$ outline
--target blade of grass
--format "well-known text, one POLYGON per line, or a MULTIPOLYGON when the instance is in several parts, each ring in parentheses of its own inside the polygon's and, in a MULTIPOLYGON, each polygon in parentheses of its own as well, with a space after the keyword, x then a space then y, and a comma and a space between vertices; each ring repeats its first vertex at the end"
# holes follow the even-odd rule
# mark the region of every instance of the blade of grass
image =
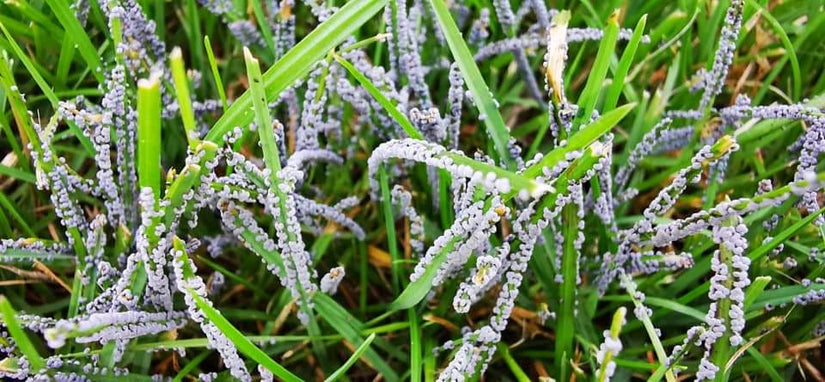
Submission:
POLYGON ((767 359, 755 348, 749 347, 746 351, 750 357, 754 359, 762 368, 766 372, 773 382, 781 382, 785 381, 785 380, 767 359))
MULTIPOLYGON (((320 316, 341 335, 347 341, 354 345, 360 346, 364 341, 360 335, 360 322, 330 297, 322 292, 314 295, 315 306, 320 316)), ((398 381, 399 377, 379 355, 372 349, 367 348, 364 352, 365 359, 369 362, 370 366, 382 375, 385 380, 390 381, 398 381)))
POLYGON ((775 248, 786 241, 800 230, 809 224, 818 216, 825 212, 825 207, 811 214, 798 221, 782 231, 769 241, 748 254, 748 256, 752 261, 756 261, 766 255, 775 248))
POLYGON ((387 306, 387 311, 395 311, 410 308, 414 306, 426 297, 432 287, 432 281, 435 277, 438 269, 447 260, 447 255, 461 239, 455 236, 451 241, 447 243, 441 253, 437 254, 422 276, 410 283, 394 301, 387 306))
MULTIPOLYGON (((643 315, 641 320, 650 340, 660 364, 666 364, 668 357, 649 315, 643 315)), ((630 297, 636 309, 644 309, 644 307, 640 301, 636 297, 637 290, 636 292, 635 282, 631 280, 626 274, 622 273, 621 275, 622 281, 626 288, 627 293, 630 297)), ((669 369, 665 373, 665 377, 668 382, 675 382, 676 380, 673 370, 669 369)))
POLYGON ((0 314, 2 314, 5 326, 14 340, 18 348, 28 361, 32 375, 45 367, 45 361, 37 351, 33 344, 18 322, 16 316, 16 312, 4 295, 0 295, 0 314))
POLYGON ((334 59, 350 73, 375 99, 395 121, 399 124, 409 137, 424 140, 423 135, 416 129, 405 115, 398 110, 394 104, 388 99, 382 93, 372 82, 346 59, 337 54, 333 53, 334 59))
POLYGON ((609 17, 606 24, 604 35, 601 40, 596 58, 588 76, 587 82, 578 100, 579 107, 578 112, 573 122, 571 132, 576 132, 581 125, 590 119, 597 102, 609 68, 610 59, 614 53, 619 30, 618 18, 620 13, 617 8, 609 17))
MULTIPOLYGON (((382 8, 388 0, 349 1, 329 18, 317 27, 291 49, 264 73, 262 84, 266 94, 266 100, 275 100, 280 93, 309 72, 315 63, 322 59, 327 53, 350 36, 382 8)), ((237 98, 210 130, 205 139, 221 144, 225 134, 237 126, 245 126, 253 120, 252 103, 252 94, 248 91, 237 98)))
POLYGON ((264 12, 263 7, 260 0, 251 0, 250 2, 252 6, 253 12, 257 21, 262 35, 266 44, 268 51, 274 53, 276 49, 275 48, 275 43, 272 34, 272 29, 264 12))
POLYGON ((408 321, 410 325, 409 332, 410 330, 410 382, 417 382, 421 381, 422 348, 421 337, 417 313, 414 309, 411 308, 407 310, 408 314, 408 321))
MULTIPOLYGON (((693 318, 699 321, 703 321, 706 315, 705 313, 696 309, 669 299, 656 297, 646 296, 645 303, 649 305, 658 307, 675 312, 679 313, 685 316, 693 318)), ((628 296, 622 295, 603 296, 603 301, 623 301, 632 302, 632 299, 628 296)))
POLYGON ((375 339, 376 335, 375 333, 369 335, 353 353, 344 364, 340 367, 331 375, 325 379, 325 382, 330 382, 335 381, 341 378, 345 375, 346 371, 350 369, 361 356, 369 347, 373 340, 375 339))
POLYGON ((186 12, 185 20, 180 21, 185 22, 189 25, 185 30, 189 43, 191 65, 196 68, 202 71, 206 71, 203 65, 204 50, 202 45, 200 44, 203 39, 200 19, 200 12, 197 0, 186 0, 186 12))
MULTIPOLYGON (((251 93, 259 136, 266 166, 270 171, 270 189, 278 198, 278 218, 284 227, 288 227, 289 206, 287 204, 287 196, 280 186, 282 181, 279 175, 281 168, 280 157, 264 89, 258 60, 252 57, 251 53, 245 46, 244 54, 251 93)), ((311 335, 321 335, 314 315, 309 306, 309 298, 300 282, 296 282, 301 296, 301 308, 309 318, 307 328, 311 335)), ((325 347, 321 341, 313 340, 313 349, 322 361, 326 361, 325 347)), ((287 238, 291 242, 301 239, 297 233, 287 230, 287 238)), ((298 269, 298 264, 292 263, 293 269, 298 269)))
POLYGON ((757 2, 753 0, 746 0, 746 4, 759 10, 764 18, 767 20, 779 37, 786 52, 784 57, 790 58, 793 80, 792 99, 799 102, 802 88, 802 78, 801 71, 796 51, 787 34, 784 29, 778 21, 767 9, 757 2))
POLYGON ((181 116, 189 148, 194 151, 199 141, 197 134, 197 129, 190 96, 188 78, 186 74, 185 65, 183 61, 181 50, 179 47, 175 47, 169 55, 170 67, 173 79, 181 116))
MULTIPOLYGON (((620 332, 623 325, 624 325, 626 313, 626 308, 622 306, 618 308, 613 317, 609 331, 609 335, 614 341, 618 341, 620 332)), ((598 382, 605 382, 608 377, 607 368, 615 355, 612 349, 608 349, 601 363, 600 370, 598 374, 598 382)))
POLYGON ((206 303, 202 297, 196 293, 190 292, 197 305, 204 313, 207 318, 214 323, 217 328, 237 347, 240 352, 264 367, 278 377, 285 381, 293 381, 297 382, 303 380, 293 374, 275 361, 248 339, 214 308, 210 305, 206 303))
POLYGON ((626 47, 622 55, 608 91, 603 105, 602 112, 606 112, 612 110, 616 107, 620 95, 624 87, 627 74, 632 64, 646 26, 647 18, 647 13, 640 18, 626 47))
POLYGON ((444 0, 429 0, 454 59, 458 64, 466 85, 473 97, 474 102, 479 111, 479 119, 483 119, 488 134, 492 139, 499 158, 506 168, 513 169, 515 164, 509 150, 508 145, 510 136, 509 131, 498 109, 497 103, 484 80, 469 49, 451 15, 444 0))
MULTIPOLYGON (((22 50, 4 25, 0 22, 0 28, 5 36, 7 41, 15 54, 27 70, 44 95, 49 101, 54 111, 58 109, 58 99, 54 92, 26 54, 22 50)), ((94 156, 95 150, 89 138, 85 136, 77 125, 70 120, 66 120, 70 129, 80 142, 83 147, 90 156, 94 156)))
POLYGON ((138 151, 137 155, 138 169, 138 181, 141 188, 148 187, 152 189, 155 199, 158 200, 160 196, 161 180, 161 98, 158 75, 153 73, 149 79, 139 79, 138 84, 137 100, 138 122, 138 151))
POLYGON ((99 69, 102 67, 100 57, 97 51, 80 23, 77 19, 74 12, 69 6, 69 2, 61 0, 45 0, 65 30, 67 36, 71 36, 82 57, 86 62, 88 69, 100 84, 104 84, 104 78, 102 73, 99 69))
POLYGON ((747 289, 745 293, 745 299, 743 303, 743 307, 746 312, 749 307, 762 293, 766 287, 770 282, 772 278, 769 276, 760 276, 755 278, 751 285, 747 289))
POLYGON ((227 98, 225 92, 224 86, 218 69, 217 64, 211 44, 209 36, 204 36, 203 42, 206 49, 206 52, 213 77, 215 85, 222 103, 222 107, 225 114, 228 108, 227 98))
POLYGON ((391 259, 391 277, 394 294, 396 294, 400 286, 400 280, 399 257, 395 227, 395 220, 392 211, 392 205, 386 169, 382 166, 379 172, 379 181, 381 190, 383 215, 385 224, 387 239, 387 243, 391 259))
POLYGON ((25 182, 34 184, 36 181, 35 176, 31 173, 27 171, 16 168, 3 165, 0 165, 0 175, 2 175, 25 182))
POLYGON ((561 287, 559 297, 559 308, 557 319, 555 349, 555 365, 559 376, 558 380, 569 380, 568 360, 572 359, 574 352, 576 289, 579 276, 578 272, 579 252, 575 245, 579 232, 579 226, 580 218, 578 214, 579 208, 576 203, 567 203, 561 211, 563 241, 562 268, 563 281, 561 287))
POLYGON ((23 232, 30 237, 36 237, 36 234, 26 220, 15 207, 4 193, 0 193, 0 203, 9 213, 14 220, 18 225, 23 232))
MULTIPOLYGON (((303 380, 293 374, 275 361, 253 343, 236 328, 216 309, 210 304, 205 301, 200 295, 190 288, 188 291, 198 308, 202 310, 207 319, 213 323, 237 348, 242 353, 259 364, 265 367, 276 376, 284 381, 297 382, 303 380)), ((198 277, 189 266, 189 261, 184 242, 179 237, 173 237, 173 247, 180 255, 176 261, 182 261, 184 265, 184 277, 198 277)))
POLYGON ((510 349, 506 344, 502 343, 498 343, 497 348, 499 353, 504 360, 510 370, 517 381, 522 382, 527 382, 531 381, 531 380, 510 353, 510 349))
POLYGON ((524 170, 523 175, 529 178, 535 178, 541 174, 545 166, 551 168, 569 153, 575 151, 583 149, 592 143, 622 120, 635 106, 635 104, 627 104, 610 111, 601 116, 600 118, 583 128, 574 135, 568 139, 566 145, 558 147, 553 150, 542 157, 540 161, 524 170))
POLYGON ((184 380, 189 374, 213 352, 211 350, 207 350, 202 352, 190 361, 182 368, 180 370, 173 379, 172 382, 180 382, 184 380))

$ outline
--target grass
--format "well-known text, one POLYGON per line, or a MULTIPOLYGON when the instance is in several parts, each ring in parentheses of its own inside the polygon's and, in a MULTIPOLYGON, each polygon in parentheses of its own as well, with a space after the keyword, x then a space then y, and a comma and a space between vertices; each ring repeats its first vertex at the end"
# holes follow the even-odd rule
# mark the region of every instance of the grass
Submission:
POLYGON ((140 80, 137 87, 138 91, 137 103, 138 119, 137 140, 138 138, 137 166, 138 178, 140 189, 149 188, 152 192, 156 201, 160 197, 161 191, 161 98, 159 78, 154 77, 140 80))
MULTIPOLYGON (((174 290, 171 308, 186 315, 193 308, 226 337, 257 381, 259 364, 281 380, 434 381, 466 354, 491 357, 482 376, 479 362, 458 371, 467 380, 674 380, 694 377, 705 349, 692 343, 676 352, 691 327, 706 324, 715 251, 730 265, 732 250, 713 242, 710 225, 666 245, 653 246, 654 233, 671 224, 717 220, 722 202, 733 201, 745 224, 750 285, 741 290, 746 325, 742 345, 731 345, 729 328, 711 348, 709 359, 720 368, 715 381, 816 380, 822 373, 822 302, 801 304, 803 296, 823 289, 825 233, 818 225, 825 208, 803 205, 798 190, 825 181, 825 168, 816 157, 814 181, 799 174, 801 138, 820 128, 825 90, 821 56, 825 19, 815 3, 744 0, 743 25, 723 88, 699 119, 675 118, 665 131, 684 128, 688 138, 643 156, 624 188, 609 181, 668 112, 695 108, 706 85, 693 92, 698 70, 712 64, 731 1, 582 1, 366 0, 303 2, 231 1, 222 15, 200 2, 137 1, 142 11, 116 18, 93 1, 87 14, 75 9, 86 3, 45 0, 0 3, 0 327, 0 377, 21 370, 24 358, 32 370, 57 379, 47 363, 63 359, 61 370, 94 380, 116 380, 112 373, 90 375, 82 365, 130 370, 129 379, 149 381, 156 375, 186 382, 215 371, 218 380, 232 380, 220 354, 193 320, 174 330, 118 342, 79 342, 83 331, 72 331, 64 348, 51 349, 31 315, 69 323, 89 317, 90 300, 114 307, 107 294, 121 282, 121 300, 141 311, 161 311, 146 286, 155 272, 173 277, 174 260, 185 260, 185 277, 205 281, 209 294, 174 290), (466 251, 466 236, 445 240, 444 234, 469 221, 455 221, 468 201, 482 201, 479 214, 489 212, 494 194, 466 185, 505 178, 512 190, 499 195, 509 211, 473 251, 466 251), (377 147, 394 139, 425 140, 442 133, 453 111, 460 108, 458 148, 434 155, 435 170, 420 163, 425 145, 415 146, 411 161, 386 160, 374 167, 377 147), (127 67, 123 105, 127 112, 99 131, 109 132, 111 168, 103 168, 94 154, 101 140, 91 134, 112 114, 101 103, 114 65, 127 67), (811 107, 809 120, 746 118, 732 123, 722 117, 725 107, 748 104, 811 107), (668 189, 673 204, 650 220, 652 231, 645 231, 645 209, 707 143, 714 154, 687 173, 688 186, 668 189), (479 283, 490 269, 476 266, 489 255, 503 262, 492 282, 481 286, 468 313, 457 314, 452 303, 463 283, 479 283), (123 221, 91 229, 90 222, 99 215, 109 216, 99 175, 108 170, 127 211, 123 221), (530 204, 537 212, 525 217, 528 227, 538 227, 545 210, 559 212, 540 233, 543 242, 523 243, 515 220, 530 204), (410 117, 413 107, 428 115, 408 68, 420 60, 424 87, 438 113, 433 122, 410 117), (389 194, 397 184, 409 191, 422 224, 401 217, 389 194), (451 105, 449 71, 454 62, 465 85, 464 104, 451 105), (341 265, 346 273, 334 294, 317 290, 328 271, 341 265), (136 200, 143 187, 153 190, 156 215, 142 217, 136 200), (538 3, 556 8, 549 36, 539 26, 538 3), (487 59, 475 61, 478 50, 509 39, 516 42, 487 59), (290 284, 301 265, 289 250, 308 255, 306 283, 290 284), (638 257, 618 266, 615 255, 626 239, 638 257), (227 24, 246 20, 257 35, 237 37, 227 24), (75 121, 55 116, 58 108, 73 104, 84 114, 75 121), (508 4, 518 20, 511 26, 503 25, 496 4, 508 4), (163 57, 156 57, 144 37, 154 34, 165 43, 163 57), (570 185, 583 181, 583 204, 570 203, 570 185), (141 14, 155 23, 139 36, 131 24, 141 14), (622 343, 622 351, 598 354, 605 337, 622 343), (690 265, 646 269, 651 262, 675 261, 677 254, 690 265), (409 279, 422 255, 432 256, 415 282, 409 279), (610 217, 595 213, 602 196, 612 203, 610 217), (548 88, 536 96, 529 77, 542 78, 548 88), (602 291, 600 276, 610 269, 620 270, 602 291), (65 224, 68 208, 78 212, 81 224, 65 224), (468 179, 449 171, 455 163, 469 168, 468 179), (363 240, 345 226, 351 220, 366 232, 363 240), (419 228, 424 233, 423 255, 413 245, 419 228), (232 144, 223 141, 238 126, 244 133, 232 144), (513 265, 534 244, 524 269, 513 265), (501 316, 510 318, 502 329, 489 325, 501 316), (718 160, 724 161, 724 177, 714 176, 718 160), (161 257, 134 257, 140 248, 161 257), (772 182, 772 190, 760 193, 760 181, 772 182), (632 227, 640 228, 638 240, 628 239, 632 227), (290 165, 296 178, 280 177, 290 165), (452 276, 433 286, 440 272, 452 276), (299 225, 285 230, 293 214, 299 225), (444 249, 426 253, 437 241, 444 249), (227 162, 230 151, 243 160, 227 162)), ((733 300, 722 298, 717 317, 730 326, 733 300)), ((427 146, 452 144, 436 139, 427 146)))

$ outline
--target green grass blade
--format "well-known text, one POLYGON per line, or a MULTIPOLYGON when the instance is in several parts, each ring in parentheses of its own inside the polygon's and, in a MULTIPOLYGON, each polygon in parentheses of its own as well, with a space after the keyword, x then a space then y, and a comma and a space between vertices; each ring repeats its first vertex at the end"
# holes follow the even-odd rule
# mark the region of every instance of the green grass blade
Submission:
POLYGON ((194 299, 198 307, 203 311, 205 315, 237 348, 242 353, 256 362, 262 365, 276 376, 285 381, 303 381, 279 364, 270 357, 248 339, 214 308, 205 302, 201 296, 193 292, 189 293, 194 299))
MULTIPOLYGON (((266 166, 270 171, 270 188, 278 198, 278 218, 284 227, 288 227, 287 218, 289 214, 289 208, 295 208, 287 204, 287 194, 282 191, 280 185, 282 181, 278 176, 281 169, 280 157, 269 110, 258 60, 252 57, 248 49, 244 47, 244 52, 251 93, 259 136, 266 166)), ((308 297, 300 283, 297 283, 301 296, 301 307, 309 318, 309 324, 307 328, 312 335, 320 335, 320 331, 317 327, 317 323, 313 313, 308 307, 308 297)), ((325 349, 321 341, 313 340, 313 349, 323 361, 326 357, 325 349)), ((290 243, 300 239, 300 233, 292 232, 285 228, 290 243)), ((297 264, 292 265, 297 268, 297 264)))
POLYGON ((619 10, 615 10, 610 16, 607 21, 603 37, 600 42, 599 49, 593 65, 591 69, 585 86, 578 100, 579 107, 577 115, 573 122, 572 132, 576 132, 581 125, 590 119, 597 102, 609 68, 610 59, 614 53, 619 30, 618 17, 619 19, 619 10))
MULTIPOLYGON (((619 339, 619 335, 624 324, 627 310, 623 306, 618 308, 613 317, 609 331, 609 335, 614 341, 619 339)), ((615 355, 612 350, 607 350, 603 360, 601 361, 601 365, 598 377, 598 382, 605 382, 608 377, 606 370, 615 355)))
POLYGON ((519 382, 527 382, 531 381, 531 380, 524 371, 515 360, 510 353, 510 349, 506 344, 502 343, 498 343, 497 346, 498 351, 501 356, 502 357, 515 378, 519 382))
MULTIPOLYGON (((208 357, 212 352, 211 350, 206 350, 199 354, 185 365, 175 376, 171 382, 179 382, 183 381, 185 377, 189 375, 190 372, 194 371, 194 369, 208 357)), ((114 342, 111 343, 114 344, 114 342)))
POLYGON ((569 380, 568 360, 572 359, 574 352, 576 293, 578 273, 579 252, 575 245, 579 232, 579 226, 578 205, 574 203, 569 203, 562 208, 561 216, 562 222, 562 233, 564 237, 562 257, 562 270, 563 280, 560 291, 559 309, 557 319, 555 349, 555 359, 559 380, 569 380))
POLYGON ((188 28, 184 28, 187 33, 187 38, 189 42, 190 57, 191 65, 196 68, 202 71, 206 71, 203 65, 204 48, 201 44, 203 37, 201 19, 198 7, 198 2, 195 0, 186 0, 186 11, 185 16, 179 13, 179 17, 185 19, 180 22, 188 24, 188 28))
POLYGON ((411 382, 417 382, 421 381, 422 350, 421 335, 417 313, 413 308, 408 309, 408 319, 410 326, 409 330, 410 332, 410 378, 411 382))
POLYGON ((785 56, 789 58, 791 64, 793 80, 793 100, 797 102, 800 98, 802 87, 802 78, 800 66, 794 45, 793 45, 784 29, 775 17, 765 8, 754 0, 747 0, 746 3, 750 6, 759 10, 764 18, 767 20, 779 37, 785 50, 786 50, 785 56))
POLYGON ((375 99, 394 120, 399 124, 409 137, 424 140, 423 135, 416 129, 405 115, 398 110, 394 104, 388 99, 382 93, 372 82, 346 59, 338 55, 333 53, 335 60, 349 72, 375 99))
POLYGON ((387 306, 387 311, 395 311, 403 309, 411 308, 424 299, 432 287, 432 281, 435 277, 438 269, 447 259, 447 255, 461 239, 456 237, 451 240, 440 253, 434 257, 430 265, 425 271, 423 275, 416 280, 410 283, 394 301, 387 306))
MULTIPOLYGON (((243 354, 269 370, 276 376, 286 381, 303 381, 279 364, 270 357, 253 343, 236 328, 216 309, 208 303, 197 293, 193 290, 189 288, 189 294, 194 300, 198 308, 202 310, 207 319, 213 323, 235 346, 243 354)), ((188 265, 189 260, 185 249, 185 245, 181 239, 173 237, 173 245, 176 251, 180 254, 180 258, 176 261, 184 261, 184 277, 197 277, 188 265)))
POLYGON ((0 174, 12 178, 25 182, 34 184, 36 181, 35 176, 31 173, 27 171, 16 168, 3 165, 0 165, 0 174))
POLYGON ((175 47, 169 55, 170 67, 174 83, 177 98, 189 148, 194 151, 198 144, 197 129, 190 96, 188 79, 184 65, 180 47, 175 47))
POLYGON ((274 133, 272 121, 269 110, 258 60, 252 57, 251 53, 245 46, 244 53, 251 94, 253 101, 253 107, 255 114, 255 119, 260 137, 260 141, 266 166, 271 172, 272 187, 276 187, 278 183, 277 171, 281 170, 280 158, 274 133))
POLYGON ((569 153, 577 150, 581 150, 597 140, 601 136, 612 128, 628 114, 635 106, 635 104, 627 104, 610 111, 601 116, 600 118, 583 128, 567 140, 567 144, 556 148, 542 157, 540 161, 524 170, 523 175, 533 179, 541 174, 544 167, 551 168, 569 153))
POLYGON ((270 24, 264 13, 263 7, 260 0, 251 0, 250 2, 252 6, 253 12, 257 21, 268 51, 274 53, 275 51, 275 43, 272 34, 272 29, 270 24))
POLYGON ((16 316, 16 312, 5 296, 0 295, 0 314, 2 314, 4 323, 7 329, 14 340, 18 348, 28 361, 32 372, 37 372, 45 367, 45 361, 37 351, 33 344, 18 322, 16 316))
MULTIPOLYGON (((53 90, 46 81, 29 58, 23 51, 3 24, 0 22, 0 29, 4 34, 8 42, 15 54, 27 70, 44 95, 49 101, 53 109, 57 110, 59 101, 53 90)), ((85 136, 77 125, 73 122, 69 120, 67 122, 71 131, 77 138, 88 154, 93 157, 95 150, 89 138, 85 136)))
MULTIPOLYGON (((267 100, 275 100, 280 93, 309 72, 315 63, 322 59, 327 53, 343 41, 381 10, 388 0, 362 0, 348 2, 329 18, 317 27, 291 49, 286 54, 267 70, 263 77, 263 86, 265 90, 267 100)), ((245 126, 253 120, 252 105, 252 94, 247 91, 238 98, 234 102, 208 133, 205 139, 221 144, 225 134, 237 126, 245 126)))
POLYGON ((4 193, 0 193, 0 203, 8 212, 24 233, 30 237, 36 237, 35 233, 26 220, 20 213, 14 205, 8 198, 4 193))
POLYGON ((478 68, 473 57, 447 7, 444 0, 429 0, 433 10, 451 51, 454 59, 458 64, 466 85, 473 97, 474 102, 479 110, 479 119, 483 119, 489 135, 492 139, 500 160, 504 163, 506 168, 515 169, 508 146, 510 136, 509 131, 498 109, 497 102, 493 97, 478 68))
POLYGON ((340 367, 331 375, 325 379, 325 382, 330 382, 335 381, 341 378, 345 375, 346 371, 350 369, 361 356, 369 347, 373 340, 375 339, 376 335, 374 332, 373 334, 369 335, 353 353, 345 363, 340 367))
POLYGON ((747 289, 745 293, 745 299, 743 303, 743 308, 746 312, 749 307, 762 293, 770 282, 772 278, 769 276, 760 276, 755 278, 751 285, 747 289))
POLYGON ((31 77, 41 90, 54 108, 58 105, 58 100, 52 89, 41 75, 27 55, 22 50, 8 30, 1 22, 0 24, 0 28, 5 36, 8 43, 12 50, 27 70, 31 77))
POLYGON ((756 261, 766 255, 775 248, 786 241, 797 232, 809 224, 818 216, 825 212, 825 208, 823 208, 811 214, 793 224, 776 235, 773 239, 757 248, 748 254, 748 256, 752 261, 756 261))
POLYGON ((381 192, 383 216, 385 223, 388 247, 391 258, 391 275, 393 291, 397 293, 400 284, 399 252, 398 250, 395 226, 395 220, 392 211, 392 204, 391 197, 386 169, 382 166, 379 171, 379 180, 381 192))
MULTIPOLYGON (((330 297, 322 293, 314 294, 315 307, 321 317, 351 344, 360 346, 364 341, 361 337, 360 322, 330 297)), ((386 381, 398 381, 399 377, 379 355, 372 349, 367 348, 364 352, 364 357, 376 371, 380 373, 386 381)))
POLYGON ((635 57, 636 52, 643 36, 647 20, 646 14, 640 18, 628 43, 623 53, 616 71, 614 74, 612 82, 607 92, 602 112, 606 112, 612 110, 616 107, 620 95, 624 86, 624 82, 635 57))
POLYGON ((137 109, 138 113, 138 146, 137 150, 138 174, 139 185, 141 188, 148 187, 152 189, 156 200, 160 197, 161 177, 161 98, 158 76, 153 75, 148 79, 139 79, 138 84, 137 109))
MULTIPOLYGON (((661 364, 665 364, 668 358, 667 354, 656 331, 651 319, 648 315, 644 315, 641 319, 646 332, 653 346, 655 354, 661 364)), ((643 308, 642 304, 636 297, 636 291, 635 282, 629 279, 629 277, 623 273, 621 274, 622 282, 625 284, 627 293, 630 296, 635 308, 643 308)), ((671 369, 667 369, 665 372, 665 377, 668 382, 676 382, 675 375, 671 369)))
POLYGON ((206 52, 213 77, 215 85, 222 103, 222 107, 224 112, 226 112, 228 108, 228 104, 224 86, 218 69, 217 64, 211 44, 209 36, 205 36, 203 42, 206 49, 206 52))
POLYGON ((746 351, 750 357, 754 359, 762 368, 766 372, 773 382, 781 382, 785 381, 785 380, 767 359, 755 348, 749 347, 746 351))
POLYGON ((45 0, 54 13, 65 30, 67 35, 71 37, 80 51, 81 56, 86 62, 88 69, 99 83, 104 84, 104 79, 102 72, 99 70, 102 66, 100 56, 85 31, 83 27, 77 19, 74 12, 70 7, 70 3, 63 0, 45 0))

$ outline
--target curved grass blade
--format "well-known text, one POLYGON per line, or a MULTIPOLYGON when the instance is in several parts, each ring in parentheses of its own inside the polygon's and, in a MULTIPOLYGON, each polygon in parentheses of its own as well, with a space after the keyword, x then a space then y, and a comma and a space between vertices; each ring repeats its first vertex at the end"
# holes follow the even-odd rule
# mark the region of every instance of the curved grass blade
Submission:
MULTIPOLYGON (((265 90, 267 100, 274 100, 280 93, 309 72, 315 63, 322 59, 327 53, 358 29, 382 8, 388 0, 362 0, 348 2, 291 49, 279 60, 269 68, 263 76, 263 86, 265 90)), ((245 126, 253 120, 252 103, 252 95, 248 90, 234 101, 209 132, 205 139, 221 144, 224 135, 236 126, 245 126)))
POLYGON ((757 260, 764 256, 772 250, 789 239, 793 235, 801 229, 812 222, 818 216, 825 212, 825 208, 822 208, 814 213, 810 214, 782 231, 771 240, 748 254, 748 256, 753 261, 757 260))
POLYGON ((775 17, 765 8, 760 4, 752 0, 747 0, 747 4, 759 10, 761 13, 770 24, 778 35, 786 52, 785 56, 789 58, 791 64, 793 79, 793 90, 792 92, 794 101, 799 100, 801 94, 802 86, 801 71, 796 51, 787 34, 784 29, 775 17))
POLYGON ((193 292, 190 294, 194 299, 198 307, 203 311, 207 318, 215 324, 228 339, 233 342, 240 352, 262 365, 274 374, 285 381, 303 381, 275 361, 248 339, 216 310, 208 304, 197 294, 193 292))
POLYGON ((375 333, 369 335, 353 353, 348 360, 331 375, 325 379, 325 382, 330 382, 335 381, 343 377, 347 370, 349 370, 361 356, 369 347, 373 340, 375 339, 376 335, 375 333))
POLYGON ((426 138, 414 127, 407 117, 396 108, 371 81, 347 60, 338 54, 332 53, 334 59, 350 73, 375 99, 384 109, 401 127, 405 131, 409 137, 422 140, 426 138))
POLYGON ((493 97, 478 68, 473 57, 447 7, 444 0, 430 0, 431 5, 454 58, 458 64, 465 82, 480 113, 479 119, 483 119, 489 135, 492 139, 500 159, 507 169, 515 169, 514 162, 508 148, 508 142, 510 137, 509 130, 498 110, 497 102, 493 97))
MULTIPOLYGON (((344 339, 354 345, 361 345, 364 341, 361 337, 361 325, 359 321, 351 315, 333 299, 327 295, 322 293, 314 294, 313 300, 316 309, 321 317, 340 334, 342 335, 344 339)), ((379 355, 373 350, 368 348, 364 350, 364 358, 369 362, 370 366, 383 376, 386 381, 398 381, 399 377, 379 355)))
POLYGON ((635 107, 636 103, 630 103, 622 106, 608 112, 592 123, 583 128, 567 140, 567 143, 563 146, 558 147, 548 153, 537 163, 524 170, 523 175, 529 178, 535 178, 541 174, 544 167, 552 167, 571 152, 583 149, 595 141, 619 122, 635 107))
POLYGON ((395 311, 410 308, 414 306, 426 297, 432 287, 432 281, 441 265, 446 261, 448 254, 458 242, 460 238, 455 237, 445 246, 443 251, 435 256, 430 265, 425 271, 423 275, 413 282, 410 283, 394 301, 387 306, 387 311, 395 311))
MULTIPOLYGON (((279 364, 254 344, 236 328, 216 309, 209 304, 197 293, 189 288, 189 294, 194 300, 198 308, 202 310, 207 319, 213 323, 237 348, 242 353, 259 364, 266 368, 279 378, 285 381, 295 382, 302 381, 301 379, 279 364)), ((173 242, 174 249, 181 252, 181 259, 177 259, 183 261, 185 273, 189 273, 193 277, 198 277, 193 273, 191 268, 187 265, 189 261, 186 251, 185 245, 181 239, 174 237, 173 242)))
POLYGON ((781 382, 785 381, 785 380, 768 360, 756 349, 752 347, 748 347, 746 351, 750 357, 754 359, 765 371, 770 377, 773 382, 781 382))
POLYGON ((769 276, 760 276, 755 278, 751 285, 747 289, 745 293, 745 299, 743 305, 744 309, 747 311, 748 307, 760 296, 766 287, 770 282, 772 278, 769 276))

